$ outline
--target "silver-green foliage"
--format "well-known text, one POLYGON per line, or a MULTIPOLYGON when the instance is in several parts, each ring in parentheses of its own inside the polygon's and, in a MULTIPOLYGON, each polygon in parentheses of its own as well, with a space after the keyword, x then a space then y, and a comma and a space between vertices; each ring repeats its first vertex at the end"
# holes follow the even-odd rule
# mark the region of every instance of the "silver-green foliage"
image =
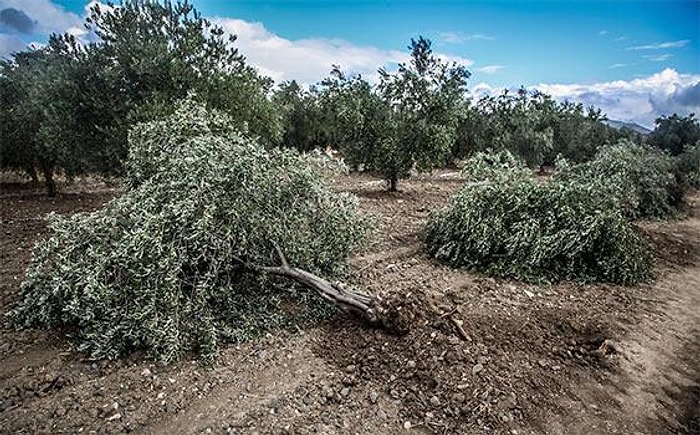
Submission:
POLYGON ((675 162, 665 152, 623 140, 614 145, 602 147, 591 161, 571 166, 559 165, 555 177, 564 180, 578 180, 579 182, 599 185, 605 195, 615 197, 621 205, 626 216, 631 219, 656 218, 666 218, 676 216, 682 199, 682 189, 673 173, 675 162))
POLYGON ((700 189, 700 140, 693 146, 689 146, 680 154, 676 158, 676 172, 679 179, 680 179, 684 186, 693 188, 700 189))
POLYGON ((648 244, 628 223, 616 201, 602 194, 597 185, 574 180, 544 180, 535 178, 525 166, 517 161, 507 151, 496 155, 478 154, 466 162, 465 173, 468 181, 453 199, 448 207, 432 216, 426 228, 425 239, 428 252, 440 261, 455 267, 465 267, 491 275, 533 281, 553 282, 561 280, 600 281, 624 284, 630 284, 651 278, 653 257, 648 244))
POLYGON ((237 257, 261 264, 277 264, 270 240, 278 243, 292 264, 325 276, 339 276, 349 253, 363 242, 368 222, 358 212, 356 197, 329 191, 316 165, 294 151, 266 150, 253 141, 234 132, 224 115, 209 112, 192 102, 185 102, 167 119, 140 125, 131 133, 127 183, 131 189, 96 212, 65 217, 53 216, 49 226, 49 237, 37 244, 22 288, 24 297, 11 315, 17 326, 66 329, 78 339, 81 348, 95 358, 114 358, 136 349, 144 349, 153 358, 168 362, 191 350, 205 356, 215 355, 219 341, 240 341, 268 328, 290 324, 296 316, 323 312, 313 295, 286 293, 275 285, 272 278, 243 270, 233 258, 237 257))

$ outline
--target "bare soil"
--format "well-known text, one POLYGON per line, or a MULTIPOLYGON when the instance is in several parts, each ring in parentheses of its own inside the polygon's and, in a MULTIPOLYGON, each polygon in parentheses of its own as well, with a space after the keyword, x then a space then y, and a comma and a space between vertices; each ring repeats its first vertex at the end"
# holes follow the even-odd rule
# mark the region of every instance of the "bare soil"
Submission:
MULTIPOLYGON (((52 332, 0 329, 0 433, 8 433, 332 433, 583 433, 700 433, 700 240, 699 197, 690 204, 690 217, 679 221, 641 224, 641 229, 658 250, 658 279, 653 283, 632 287, 564 283, 545 287, 488 278, 441 266, 422 253, 420 231, 430 212, 445 206, 462 181, 456 172, 442 171, 401 183, 399 193, 386 193, 382 182, 361 174, 337 179, 335 189, 357 193, 363 210, 377 217, 377 235, 366 249, 352 257, 353 283, 400 308, 412 325, 409 334, 398 336, 361 326, 341 315, 312 329, 274 333, 242 345, 226 347, 212 368, 190 359, 163 367, 136 355, 120 361, 88 361, 68 339, 52 332)), ((19 286, 35 240, 45 234, 45 217, 48 212, 71 213, 95 209, 119 193, 116 189, 74 186, 52 201, 41 193, 14 186, 0 193, 0 313, 6 313, 19 298, 19 286)))

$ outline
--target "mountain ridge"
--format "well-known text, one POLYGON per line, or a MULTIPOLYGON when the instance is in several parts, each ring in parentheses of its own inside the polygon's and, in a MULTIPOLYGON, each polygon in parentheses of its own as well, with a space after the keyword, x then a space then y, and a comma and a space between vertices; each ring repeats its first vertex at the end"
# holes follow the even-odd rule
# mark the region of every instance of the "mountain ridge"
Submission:
POLYGON ((649 129, 634 122, 627 122, 618 120, 608 119, 602 122, 606 123, 605 124, 618 130, 626 128, 643 135, 648 135, 653 131, 649 129))

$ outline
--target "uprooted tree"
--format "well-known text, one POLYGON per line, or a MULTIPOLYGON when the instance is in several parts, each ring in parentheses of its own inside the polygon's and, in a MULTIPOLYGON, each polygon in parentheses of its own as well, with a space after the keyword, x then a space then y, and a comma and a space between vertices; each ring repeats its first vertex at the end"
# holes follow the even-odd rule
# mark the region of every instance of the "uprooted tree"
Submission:
POLYGON ((628 140, 622 140, 615 144, 602 147, 590 161, 575 165, 571 165, 564 161, 559 161, 554 176, 558 180, 596 186, 596 192, 602 196, 615 199, 620 206, 625 216, 630 219, 659 219, 668 218, 678 215, 683 202, 684 185, 674 176, 676 161, 664 152, 660 150, 636 144, 628 140))
POLYGON ((315 290, 325 300, 374 324, 383 323, 374 298, 331 280, 343 276, 346 257, 364 241, 370 222, 358 212, 357 200, 353 195, 331 192, 324 184, 323 171, 328 168, 312 158, 287 150, 268 150, 238 133, 224 114, 209 111, 187 99, 170 118, 138 125, 130 134, 130 154, 127 166, 127 192, 93 213, 51 218, 49 237, 38 243, 22 286, 23 298, 10 316, 16 325, 25 327, 66 328, 93 358, 114 358, 136 349, 144 349, 151 357, 167 362, 191 351, 207 357, 215 354, 220 340, 238 342, 272 327, 283 326, 300 319, 317 319, 328 311, 322 299, 289 285, 294 282, 315 290))
POLYGON ((496 154, 479 153, 467 161, 464 169, 467 183, 455 196, 448 207, 432 215, 427 225, 425 236, 427 251, 438 260, 454 267, 464 267, 495 276, 539 282, 552 282, 564 280, 608 282, 627 285, 650 279, 653 275, 653 252, 650 246, 628 221, 625 215, 625 209, 617 196, 609 194, 608 183, 618 180, 567 178, 536 179, 531 170, 506 151, 496 154))

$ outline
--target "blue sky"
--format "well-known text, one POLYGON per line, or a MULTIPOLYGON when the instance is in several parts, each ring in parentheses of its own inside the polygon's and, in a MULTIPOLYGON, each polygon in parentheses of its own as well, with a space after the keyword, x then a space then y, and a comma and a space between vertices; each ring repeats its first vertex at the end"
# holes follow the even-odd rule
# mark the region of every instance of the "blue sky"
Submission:
MULTIPOLYGON (((279 81, 295 79, 309 84, 322 79, 333 63, 373 79, 377 67, 384 65, 390 68, 406 58, 406 46, 411 37, 422 35, 431 39, 436 52, 446 58, 467 64, 473 73, 469 86, 477 93, 495 92, 505 87, 525 86, 540 89, 560 99, 572 99, 601 106, 611 118, 636 121, 649 127, 660 114, 700 112, 700 1, 488 1, 469 2, 447 1, 382 1, 317 2, 307 1, 236 1, 194 0, 195 7, 226 30, 239 35, 239 49, 264 73, 279 81)), ((80 24, 88 2, 77 0, 0 0, 0 56, 29 42, 44 42, 47 33, 68 30, 80 35, 80 24), (17 30, 17 14, 13 11, 22 11, 35 25, 30 29, 17 30)))
POLYGON ((234 16, 248 21, 262 22, 269 31, 290 39, 319 38, 339 38, 361 45, 369 45, 387 49, 402 49, 410 38, 422 34, 432 39, 437 50, 473 60, 476 67, 488 65, 504 65, 491 79, 505 85, 530 84, 545 81, 592 81, 622 79, 658 72, 659 67, 669 67, 689 72, 700 72, 700 53, 698 44, 700 9, 699 2, 517 2, 511 1, 475 2, 439 1, 433 2, 399 1, 379 2, 320 2, 299 1, 235 2, 201 1, 196 4, 208 16, 234 16), (680 48, 630 50, 630 48, 676 41, 688 41, 680 48), (663 62, 654 61, 644 55, 669 55, 663 62))

